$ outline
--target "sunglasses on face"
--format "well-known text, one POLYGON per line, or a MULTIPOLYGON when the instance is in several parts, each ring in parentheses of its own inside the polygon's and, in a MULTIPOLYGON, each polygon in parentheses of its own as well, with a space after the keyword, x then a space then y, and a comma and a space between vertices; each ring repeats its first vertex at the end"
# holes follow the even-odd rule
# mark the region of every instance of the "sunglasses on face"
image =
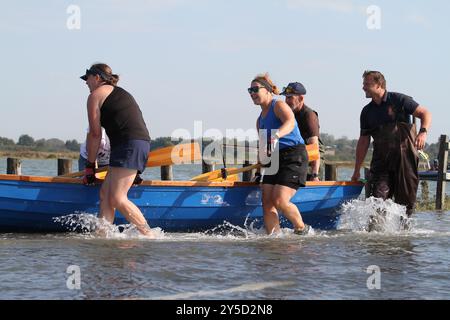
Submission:
POLYGON ((249 93, 250 94, 254 93, 258 93, 261 88, 262 88, 264 87, 255 86, 253 87, 251 87, 247 89, 249 93))
POLYGON ((95 68, 90 68, 92 69, 86 69, 85 77, 84 80, 87 80, 87 77, 90 75, 94 75, 92 76, 98 75, 104 80, 108 80, 109 77, 105 75, 102 71, 95 68))

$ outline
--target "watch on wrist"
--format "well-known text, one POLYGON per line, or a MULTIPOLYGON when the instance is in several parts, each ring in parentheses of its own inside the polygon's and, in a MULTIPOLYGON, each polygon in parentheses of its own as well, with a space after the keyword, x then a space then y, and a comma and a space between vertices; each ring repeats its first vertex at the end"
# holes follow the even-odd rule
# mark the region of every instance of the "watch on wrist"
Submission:
POLYGON ((317 178, 318 176, 318 174, 316 173, 312 173, 311 176, 313 178, 317 178))
POLYGON ((419 133, 427 133, 427 129, 423 127, 421 129, 420 127, 419 133))

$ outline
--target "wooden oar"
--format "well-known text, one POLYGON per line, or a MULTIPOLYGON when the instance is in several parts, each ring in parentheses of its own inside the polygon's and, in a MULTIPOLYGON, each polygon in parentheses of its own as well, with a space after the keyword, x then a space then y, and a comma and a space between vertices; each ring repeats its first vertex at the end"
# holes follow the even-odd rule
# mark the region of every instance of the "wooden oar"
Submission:
MULTIPOLYGON (((82 171, 74 172, 69 174, 58 176, 61 177, 66 177, 71 178, 80 177, 84 175, 84 170, 82 171)), ((95 173, 99 173, 107 171, 109 167, 107 166, 105 166, 103 167, 97 168, 95 171, 97 172, 95 173)))
MULTIPOLYGON (((213 180, 222 178, 222 169, 218 169, 213 171, 202 174, 192 178, 191 181, 213 181, 213 180)), ((239 168, 227 168, 226 171, 228 176, 234 175, 240 173, 259 168, 262 164, 255 164, 250 166, 239 168)))
MULTIPOLYGON (((165 147, 149 152, 149 158, 146 165, 148 167, 166 166, 175 164, 190 163, 201 159, 200 145, 195 141, 194 143, 179 144, 174 146, 165 147)), ((84 170, 76 172, 61 176, 62 177, 80 177, 84 175, 84 170)), ((109 167, 107 166, 96 169, 96 173, 107 171, 109 167)))
POLYGON ((149 153, 149 158, 146 166, 149 167, 162 166, 166 166, 175 164, 192 163, 195 161, 201 160, 201 155, 199 143, 195 142, 194 143, 178 144, 178 145, 161 148, 156 150, 149 153))
POLYGON ((318 160, 320 156, 319 151, 319 145, 317 144, 308 144, 310 145, 306 145, 306 149, 308 156, 308 160, 309 162, 313 161, 318 160))
MULTIPOLYGON (((244 172, 258 168, 262 165, 259 164, 255 164, 247 167, 239 168, 224 168, 216 170, 199 175, 192 178, 191 181, 210 181, 224 177, 222 173, 225 169, 227 175, 239 174, 238 173, 244 172)), ((307 153, 308 155, 308 159, 310 162, 319 159, 319 148, 318 144, 311 144, 306 146, 307 153)))

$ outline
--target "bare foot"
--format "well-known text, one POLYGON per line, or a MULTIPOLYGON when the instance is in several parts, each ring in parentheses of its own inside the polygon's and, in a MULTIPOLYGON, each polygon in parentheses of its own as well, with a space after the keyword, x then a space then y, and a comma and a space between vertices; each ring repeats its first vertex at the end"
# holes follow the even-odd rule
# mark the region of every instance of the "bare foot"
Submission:
POLYGON ((157 238, 156 235, 151 229, 148 225, 144 225, 146 226, 137 226, 138 231, 146 238, 151 239, 155 239, 157 238))
POLYGON ((150 230, 148 230, 144 233, 142 233, 143 236, 148 239, 157 239, 157 237, 155 233, 149 229, 150 230))

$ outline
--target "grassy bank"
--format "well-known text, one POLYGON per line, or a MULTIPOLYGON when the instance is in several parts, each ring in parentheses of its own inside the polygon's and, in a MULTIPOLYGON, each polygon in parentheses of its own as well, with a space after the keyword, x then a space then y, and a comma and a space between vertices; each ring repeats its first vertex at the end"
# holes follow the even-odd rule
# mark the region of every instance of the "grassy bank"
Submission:
POLYGON ((22 159, 56 159, 60 158, 71 159, 78 159, 79 156, 79 152, 51 152, 31 151, 0 151, 0 158, 6 158, 6 157, 22 159))

